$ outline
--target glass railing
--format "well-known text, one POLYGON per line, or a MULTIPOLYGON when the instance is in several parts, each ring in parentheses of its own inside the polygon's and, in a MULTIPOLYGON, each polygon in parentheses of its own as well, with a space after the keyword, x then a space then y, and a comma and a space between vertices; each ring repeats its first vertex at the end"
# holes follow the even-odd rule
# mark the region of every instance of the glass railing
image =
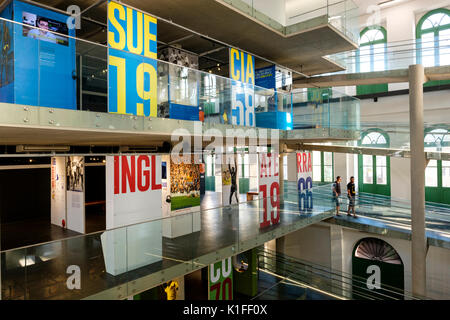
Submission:
POLYGON ((331 216, 333 207, 329 199, 313 199, 309 191, 300 194, 296 192, 246 202, 230 206, 179 214, 164 218, 127 226, 30 246, 1 251, 1 298, 6 300, 15 299, 76 299, 93 298, 106 299, 110 298, 119 299, 134 295, 171 279, 207 266, 211 263, 237 254, 310 224, 318 222, 331 216), (261 221, 269 220, 269 224, 261 226, 261 221), (176 236, 172 231, 176 229, 176 236))
MULTIPOLYGON (((427 298, 414 296, 410 292, 381 283, 380 284, 381 289, 371 290, 367 287, 367 279, 340 271, 334 270, 329 267, 324 266, 288 256, 278 252, 264 248, 259 248, 258 253, 258 265, 260 270, 268 271, 277 276, 281 276, 289 282, 299 284, 322 293, 324 295, 328 295, 328 299, 359 300, 422 300, 427 298)), ((278 288, 274 287, 271 289, 275 290, 278 288)))
POLYGON ((312 21, 316 18, 327 17, 325 21, 356 43, 359 35, 358 28, 358 8, 352 0, 316 0, 310 3, 300 2, 296 3, 294 2, 286 4, 283 2, 260 0, 221 0, 225 3, 231 6, 237 10, 257 20, 261 23, 287 36, 302 29, 302 24, 305 24, 304 29, 310 28, 312 26, 306 22, 312 21))
MULTIPOLYGON (((372 154, 369 150, 373 149, 373 154, 382 155, 386 155, 396 157, 409 157, 410 149, 410 129, 409 122, 405 122, 391 121, 387 113, 385 114, 376 115, 374 121, 367 121, 361 120, 356 132, 357 136, 354 140, 360 141, 341 141, 335 140, 324 143, 312 143, 312 145, 317 145, 319 148, 325 145, 340 147, 346 147, 340 152, 359 154, 372 154), (375 140, 370 140, 367 135, 374 132, 381 132, 388 135, 389 139, 388 143, 379 143, 375 140)), ((446 145, 446 141, 441 139, 447 139, 446 132, 450 132, 450 126, 442 115, 443 109, 432 110, 428 109, 423 112, 426 119, 429 115, 435 119, 436 123, 424 123, 424 134, 425 145, 424 152, 430 155, 429 159, 442 160, 448 160, 450 156, 450 149, 446 145), (438 124, 437 121, 443 121, 438 124)), ((375 114, 380 112, 375 110, 375 114)), ((405 117, 410 117, 406 113, 405 117)))
POLYGON ((359 10, 356 4, 351 0, 337 0, 333 1, 329 0, 317 0, 319 1, 310 2, 309 5, 303 2, 298 4, 299 8, 295 8, 296 4, 295 2, 291 3, 287 9, 289 13, 287 17, 287 34, 293 26, 322 16, 328 17, 328 23, 351 39, 355 43, 357 43, 359 36, 359 21, 358 23, 359 10))
MULTIPOLYGON (((1 27, 6 35, 5 50, 10 50, 1 61, 0 102, 32 106, 88 111, 102 113, 110 112, 130 115, 200 121, 207 123, 230 124, 287 130, 292 129, 293 109, 293 101, 308 102, 308 97, 301 93, 276 91, 248 84, 160 60, 151 60, 139 55, 133 55, 132 64, 146 66, 135 76, 120 59, 110 59, 108 68, 108 47, 100 44, 32 27, 0 18, 1 27), (31 31, 42 32, 46 35, 39 40, 28 36, 31 31), (114 72, 113 76, 108 78, 108 72, 114 72), (156 81, 156 90, 150 89, 156 81), (250 114, 255 111, 254 119, 250 114), (28 50, 21 50, 25 46, 28 50)), ((359 116, 357 101, 343 96, 335 103, 330 103, 326 110, 313 108, 304 117, 295 115, 311 127, 339 127, 350 130, 346 123, 333 122, 326 113, 341 114, 346 119, 357 120, 359 116)))
POLYGON ((356 50, 330 55, 326 57, 342 66, 345 70, 341 72, 332 73, 332 74, 383 71, 406 69, 411 65, 418 64, 422 64, 426 67, 446 66, 450 65, 450 36, 440 36, 439 38, 427 39, 417 39, 392 42, 370 46, 363 46, 356 50))
MULTIPOLYGON (((393 198, 389 196, 378 195, 367 193, 359 193, 355 198, 355 210, 357 215, 380 219, 386 222, 391 222, 397 224, 405 225, 411 227, 411 202, 406 200, 393 198)), ((426 202, 425 211, 425 216, 426 228, 430 230, 435 230, 450 235, 450 206, 445 204, 441 204, 430 202, 426 202)), ((329 198, 332 191, 332 184, 314 187, 314 199, 329 198)), ((346 195, 341 196, 342 202, 341 211, 347 211, 349 201, 346 195)))
POLYGON ((297 92, 293 96, 293 129, 316 128, 343 129, 353 131, 360 131, 360 100, 356 98, 348 96, 332 88, 319 88, 317 89, 309 89, 297 92))

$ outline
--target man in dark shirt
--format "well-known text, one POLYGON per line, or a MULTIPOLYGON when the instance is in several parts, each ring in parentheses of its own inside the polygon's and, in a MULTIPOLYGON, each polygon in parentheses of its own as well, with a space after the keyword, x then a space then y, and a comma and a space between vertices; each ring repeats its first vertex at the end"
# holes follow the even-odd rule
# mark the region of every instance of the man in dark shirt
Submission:
POLYGON ((351 176, 350 181, 347 185, 347 194, 349 201, 347 216, 351 216, 350 212, 352 209, 353 213, 353 217, 355 218, 357 217, 355 211, 355 198, 356 194, 355 190, 354 177, 352 177, 351 176))
POLYGON ((340 207, 341 201, 340 197, 341 193, 341 185, 340 187, 341 177, 339 176, 337 176, 336 180, 333 185, 333 202, 335 203, 336 207, 336 216, 340 216, 339 211, 340 213, 340 207))

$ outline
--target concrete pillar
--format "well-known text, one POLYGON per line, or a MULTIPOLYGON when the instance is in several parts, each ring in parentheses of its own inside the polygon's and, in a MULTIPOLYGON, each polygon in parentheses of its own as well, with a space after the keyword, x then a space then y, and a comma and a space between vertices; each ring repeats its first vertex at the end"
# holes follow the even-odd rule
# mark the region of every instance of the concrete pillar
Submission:
POLYGON ((425 81, 424 67, 421 65, 410 65, 409 70, 410 104, 410 137, 411 159, 411 199, 411 214, 412 236, 412 291, 414 295, 426 296, 426 257, 427 247, 425 229, 425 169, 426 163, 424 149, 424 118, 423 111, 424 107, 423 98, 423 85, 425 81))

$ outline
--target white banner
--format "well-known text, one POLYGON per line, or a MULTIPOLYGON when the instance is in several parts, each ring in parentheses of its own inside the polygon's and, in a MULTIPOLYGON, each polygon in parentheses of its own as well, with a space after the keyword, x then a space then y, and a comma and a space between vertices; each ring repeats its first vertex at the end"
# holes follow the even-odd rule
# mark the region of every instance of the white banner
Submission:
POLYGON ((279 223, 280 219, 279 204, 280 185, 279 184, 279 157, 278 153, 259 153, 259 195, 260 203, 262 203, 263 210, 260 210, 259 223, 260 221, 260 228, 265 228, 279 223))
POLYGON ((109 274, 115 275, 157 262, 162 260, 162 224, 161 220, 144 223, 148 221, 162 218, 161 156, 152 155, 133 155, 129 156, 106 156, 106 222, 107 230, 133 224, 137 225, 104 232, 101 237, 106 269, 109 274))
POLYGON ((151 155, 134 155, 130 156, 110 156, 106 157, 106 228, 110 229, 143 222, 156 219, 162 218, 161 156, 151 155))
POLYGON ((311 210, 313 207, 312 186, 313 182, 312 171, 313 173, 312 162, 312 156, 311 152, 297 152, 297 182, 298 190, 300 194, 299 203, 300 211, 307 210, 311 210))

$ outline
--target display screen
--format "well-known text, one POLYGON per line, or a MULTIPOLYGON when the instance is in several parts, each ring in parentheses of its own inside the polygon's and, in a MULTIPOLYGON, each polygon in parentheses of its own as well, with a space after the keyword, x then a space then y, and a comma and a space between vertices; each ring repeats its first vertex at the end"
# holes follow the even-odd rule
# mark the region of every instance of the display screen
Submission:
POLYGON ((22 16, 24 24, 39 28, 41 29, 36 29, 23 26, 23 36, 30 38, 38 39, 44 41, 55 43, 63 45, 68 46, 68 38, 54 33, 68 35, 68 28, 66 23, 58 21, 27 12, 23 12, 22 16))

